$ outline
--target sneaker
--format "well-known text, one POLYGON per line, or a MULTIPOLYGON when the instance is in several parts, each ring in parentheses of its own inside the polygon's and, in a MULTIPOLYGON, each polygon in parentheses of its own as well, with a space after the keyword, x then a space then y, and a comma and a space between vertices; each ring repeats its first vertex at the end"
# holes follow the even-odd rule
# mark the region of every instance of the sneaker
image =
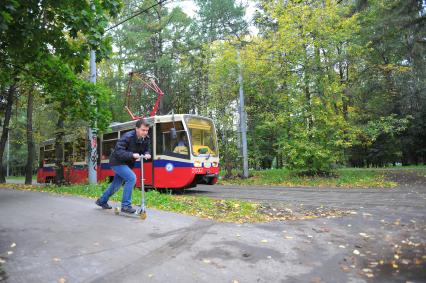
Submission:
POLYGON ((104 209, 112 209, 112 207, 107 203, 102 203, 101 204, 100 199, 97 199, 95 203, 99 206, 103 208, 104 209))
POLYGON ((135 209, 130 206, 126 206, 128 207, 123 207, 121 208, 121 212, 123 212, 131 214, 136 212, 136 209, 135 209))

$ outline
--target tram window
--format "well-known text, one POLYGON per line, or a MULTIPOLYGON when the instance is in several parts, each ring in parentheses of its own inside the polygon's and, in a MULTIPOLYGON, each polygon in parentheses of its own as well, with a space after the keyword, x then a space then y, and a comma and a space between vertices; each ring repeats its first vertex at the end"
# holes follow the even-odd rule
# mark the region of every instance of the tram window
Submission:
POLYGON ((131 129, 129 129, 120 131, 120 138, 122 136, 127 132, 134 130, 133 128, 131 129))
POLYGON ((40 147, 39 152, 39 167, 43 167, 44 153, 44 147, 40 147))
POLYGON ((101 156, 100 159, 103 160, 107 160, 114 149, 118 138, 118 132, 111 132, 113 133, 108 133, 103 135, 102 148, 101 156))
POLYGON ((109 157, 112 152, 113 151, 116 144, 117 140, 106 140, 108 141, 103 141, 102 146, 102 151, 101 160, 105 160, 110 158, 109 157))
POLYGON ((196 117, 191 117, 187 119, 187 123, 189 130, 192 148, 192 151, 195 156, 217 156, 216 135, 214 129, 213 123, 209 120, 196 117))
POLYGON ((80 139, 82 140, 78 140, 75 145, 75 162, 85 162, 86 160, 86 143, 84 139, 80 139))
POLYGON ((45 150, 44 153, 44 160, 45 164, 51 164, 55 163, 55 152, 52 148, 52 150, 45 150))
POLYGON ((54 149, 54 145, 52 144, 48 144, 50 145, 45 145, 44 149, 45 151, 49 150, 53 150, 54 149))
POLYGON ((174 123, 171 122, 167 123, 157 123, 156 128, 156 155, 167 155, 176 157, 181 158, 189 159, 189 146, 188 141, 187 134, 184 129, 181 121, 178 121, 174 123), (170 131, 173 127, 176 129, 177 139, 171 139, 170 131))
POLYGON ((67 162, 72 162, 73 160, 73 144, 70 142, 68 142, 64 144, 64 161, 67 162))
POLYGON ((108 140, 117 139, 118 137, 118 132, 111 132, 113 133, 109 133, 103 134, 103 140, 108 140))

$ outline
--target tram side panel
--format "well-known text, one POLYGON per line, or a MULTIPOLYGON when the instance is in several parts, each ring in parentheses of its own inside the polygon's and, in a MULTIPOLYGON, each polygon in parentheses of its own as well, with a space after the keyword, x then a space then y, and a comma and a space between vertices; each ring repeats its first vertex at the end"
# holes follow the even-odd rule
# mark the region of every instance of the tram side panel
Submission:
POLYGON ((157 188, 162 188, 177 189, 184 188, 188 186, 193 182, 195 175, 192 170, 193 168, 193 164, 189 162, 185 162, 172 160, 154 160, 154 186, 157 188))

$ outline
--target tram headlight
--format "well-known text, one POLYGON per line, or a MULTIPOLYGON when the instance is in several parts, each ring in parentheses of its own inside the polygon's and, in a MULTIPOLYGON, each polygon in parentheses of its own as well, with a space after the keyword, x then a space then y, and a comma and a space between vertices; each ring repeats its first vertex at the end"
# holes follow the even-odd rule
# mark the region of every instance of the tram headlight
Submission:
POLYGON ((203 164, 199 161, 194 161, 194 167, 201 167, 202 165, 203 164))
POLYGON ((214 167, 218 167, 218 162, 212 162, 212 166, 214 167))

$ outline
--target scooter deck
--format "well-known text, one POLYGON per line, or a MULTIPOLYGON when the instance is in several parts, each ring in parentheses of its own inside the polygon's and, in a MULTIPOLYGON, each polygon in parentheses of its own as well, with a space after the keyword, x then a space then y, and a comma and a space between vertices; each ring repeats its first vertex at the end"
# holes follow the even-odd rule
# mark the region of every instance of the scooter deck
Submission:
POLYGON ((121 209, 118 207, 114 207, 114 214, 116 215, 120 215, 130 217, 138 217, 143 220, 145 220, 147 217, 147 215, 146 211, 139 211, 142 209, 138 208, 135 213, 131 213, 121 212, 121 209))

